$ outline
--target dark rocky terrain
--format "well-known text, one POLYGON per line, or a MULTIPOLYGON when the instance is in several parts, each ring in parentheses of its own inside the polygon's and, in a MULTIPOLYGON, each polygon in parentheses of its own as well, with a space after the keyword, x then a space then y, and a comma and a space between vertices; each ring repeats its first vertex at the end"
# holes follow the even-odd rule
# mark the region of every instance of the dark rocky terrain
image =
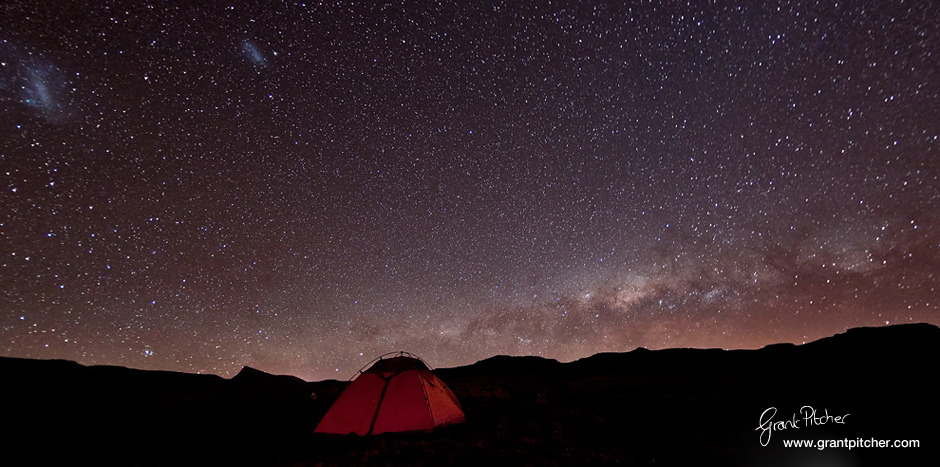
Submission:
POLYGON ((461 400, 468 422, 427 433, 389 434, 369 437, 313 435, 313 428, 347 383, 334 381, 308 382, 289 376, 275 376, 247 367, 233 378, 99 366, 85 367, 73 362, 0 358, 0 398, 3 402, 3 465, 435 465, 780 465, 936 465, 940 440, 937 363, 940 352, 940 328, 927 323, 858 329, 803 345, 778 344, 757 350, 677 349, 601 354, 566 364, 536 357, 494 357, 468 366, 435 370, 461 400), (920 448, 832 448, 783 448, 784 439, 919 439, 920 448), (786 430, 772 431, 766 447, 761 445, 760 417, 771 407, 778 409, 774 421, 792 421, 786 430), (812 406, 821 423, 811 424, 803 418, 803 406, 812 406), (845 416, 842 424, 824 416, 845 416))

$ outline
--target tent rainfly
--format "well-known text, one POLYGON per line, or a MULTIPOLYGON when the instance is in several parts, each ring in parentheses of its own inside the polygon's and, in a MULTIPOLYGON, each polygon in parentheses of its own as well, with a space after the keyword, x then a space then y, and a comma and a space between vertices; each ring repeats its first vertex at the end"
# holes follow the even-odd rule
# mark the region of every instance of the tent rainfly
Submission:
POLYGON ((396 352, 379 357, 366 371, 360 370, 359 374, 344 390, 316 427, 315 432, 342 434, 354 433, 361 436, 390 432, 425 431, 441 426, 458 423, 465 421, 465 416, 455 396, 445 384, 433 374, 426 364, 414 355, 406 352, 396 352))

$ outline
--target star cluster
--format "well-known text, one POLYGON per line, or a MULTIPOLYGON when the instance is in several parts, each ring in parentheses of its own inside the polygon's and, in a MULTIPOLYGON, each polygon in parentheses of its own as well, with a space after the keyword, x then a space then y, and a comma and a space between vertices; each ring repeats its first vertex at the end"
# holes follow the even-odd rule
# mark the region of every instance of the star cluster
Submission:
POLYGON ((405 348, 440 366, 466 364, 496 354, 528 354, 569 360, 604 351, 686 346, 742 348, 815 339, 856 326, 925 321, 940 324, 940 233, 940 10, 935 2, 599 2, 562 0, 545 2, 467 1, 405 2, 16 2, 2 8, 0 31, 0 355, 232 375, 244 365, 314 379, 347 377, 376 354, 405 348))

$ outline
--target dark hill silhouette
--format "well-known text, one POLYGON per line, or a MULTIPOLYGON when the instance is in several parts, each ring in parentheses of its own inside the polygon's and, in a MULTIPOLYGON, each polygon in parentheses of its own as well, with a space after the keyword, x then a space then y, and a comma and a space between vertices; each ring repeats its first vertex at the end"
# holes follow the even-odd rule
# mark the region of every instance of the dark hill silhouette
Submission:
POLYGON ((843 333, 821 339, 799 346, 804 351, 819 351, 857 356, 876 356, 880 358, 893 353, 921 353, 936 348, 936 343, 940 338, 940 327, 924 323, 916 324, 905 324, 882 327, 870 327, 852 328, 843 333))
POLYGON ((266 396, 274 398, 288 397, 293 399, 315 396, 314 385, 294 376, 284 375, 272 375, 257 369, 246 366, 231 379, 234 387, 243 392, 256 396, 266 396))
POLYGON ((313 428, 347 383, 338 381, 306 382, 291 376, 277 376, 247 367, 233 378, 104 366, 88 367, 62 360, 43 361, 0 357, 0 383, 6 456, 30 459, 18 465, 90 462, 99 465, 425 465, 528 464, 551 465, 619 464, 636 465, 858 465, 934 465, 938 451, 938 386, 933 377, 940 348, 940 328, 927 323, 873 328, 859 328, 803 345, 778 344, 755 350, 687 349, 646 350, 599 354, 569 363, 536 357, 496 356, 467 366, 434 370, 458 396, 468 422, 429 433, 390 434, 367 438, 313 435, 313 428), (907 449, 785 449, 783 439, 858 439, 919 439, 922 447, 907 449), (771 407, 777 408, 776 421, 802 417, 803 406, 813 407, 819 417, 849 414, 844 423, 806 424, 772 433, 766 448, 759 443, 761 414, 771 407))
POLYGON ((442 377, 451 375, 468 376, 478 376, 508 374, 519 375, 526 375, 543 374, 548 372, 559 371, 564 365, 556 360, 535 356, 514 356, 498 355, 477 362, 470 365, 453 368, 442 368, 434 370, 442 377))

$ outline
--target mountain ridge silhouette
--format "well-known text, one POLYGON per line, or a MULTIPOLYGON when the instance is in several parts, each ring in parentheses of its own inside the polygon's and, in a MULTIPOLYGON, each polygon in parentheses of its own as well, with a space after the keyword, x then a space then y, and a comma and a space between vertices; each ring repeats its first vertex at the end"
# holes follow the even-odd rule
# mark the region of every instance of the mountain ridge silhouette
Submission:
POLYGON ((45 465, 86 460, 101 465, 344 465, 519 464, 568 465, 596 464, 681 465, 708 463, 732 465, 801 465, 822 460, 843 465, 933 465, 939 440, 933 423, 940 415, 933 364, 940 353, 940 327, 923 323, 849 330, 805 344, 775 344, 751 350, 694 349, 682 348, 597 354, 567 363, 535 356, 495 356, 468 365, 434 370, 460 400, 468 421, 436 432, 331 438, 313 434, 313 428, 348 382, 331 380, 308 382, 290 375, 273 375, 247 366, 232 378, 167 371, 140 370, 114 366, 84 366, 68 360, 36 360, 0 357, 0 400, 3 404, 7 446, 27 460, 19 465, 45 465), (758 419, 770 406, 788 418, 809 407, 821 414, 849 415, 844 425, 806 426, 773 434, 771 446, 758 444, 758 419), (786 450, 779 443, 786 439, 825 437, 923 440, 919 449, 786 450))

